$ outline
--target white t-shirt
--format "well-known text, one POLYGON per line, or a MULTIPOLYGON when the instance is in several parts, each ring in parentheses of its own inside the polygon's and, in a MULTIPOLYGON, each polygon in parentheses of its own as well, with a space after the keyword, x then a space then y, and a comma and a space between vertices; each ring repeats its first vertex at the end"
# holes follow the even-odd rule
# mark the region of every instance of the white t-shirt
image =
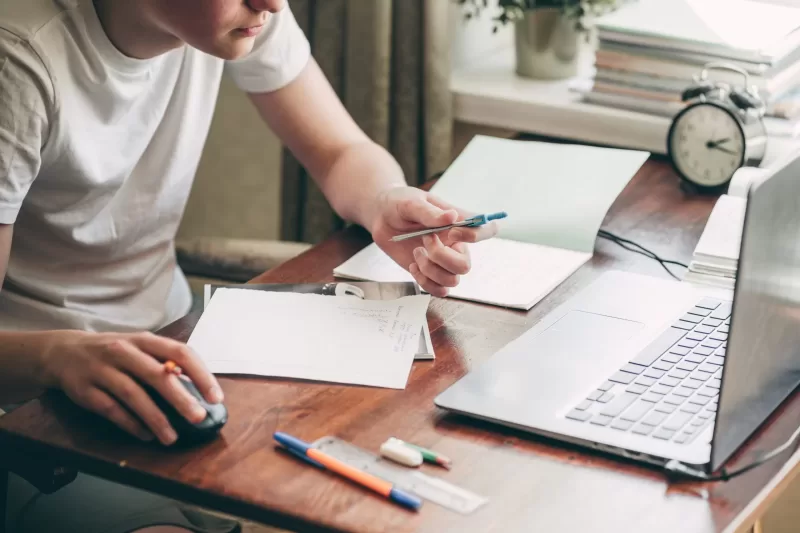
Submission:
POLYGON ((226 62, 186 46, 150 60, 135 60, 118 51, 104 32, 91 0, 1 0, 0 5, 0 224, 14 224, 14 235, 4 287, 0 293, 0 330, 26 330, 68 328, 96 331, 152 330, 184 315, 191 306, 189 287, 175 262, 174 239, 209 129, 223 71, 227 71, 239 87, 251 93, 274 91, 288 84, 302 72, 310 57, 309 44, 288 7, 273 16, 258 37, 253 52, 243 59, 226 62))

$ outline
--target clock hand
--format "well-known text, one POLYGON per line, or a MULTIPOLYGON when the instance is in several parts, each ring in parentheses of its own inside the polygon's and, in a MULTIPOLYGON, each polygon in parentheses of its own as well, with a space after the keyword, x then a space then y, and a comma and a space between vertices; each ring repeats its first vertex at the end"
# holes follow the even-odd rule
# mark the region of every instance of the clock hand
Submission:
POLYGON ((709 148, 715 149, 731 155, 738 155, 735 151, 725 148, 721 146, 713 145, 715 146, 710 146, 709 148))
POLYGON ((730 141, 730 138, 725 138, 715 141, 708 141, 706 144, 707 148, 711 149, 713 148, 717 148, 718 146, 719 145, 727 142, 730 141))

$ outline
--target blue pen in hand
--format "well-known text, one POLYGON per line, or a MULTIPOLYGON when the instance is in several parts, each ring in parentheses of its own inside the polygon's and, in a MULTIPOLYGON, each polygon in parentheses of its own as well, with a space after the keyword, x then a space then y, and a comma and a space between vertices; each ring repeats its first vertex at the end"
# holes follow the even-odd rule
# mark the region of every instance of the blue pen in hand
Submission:
POLYGON ((413 510, 418 510, 422 504, 421 498, 396 487, 391 483, 347 464, 313 447, 308 443, 282 432, 276 432, 274 436, 275 440, 284 447, 287 451, 311 464, 331 471, 374 491, 403 506, 413 510))
POLYGON ((392 237, 391 241, 397 242, 416 237, 438 232, 458 227, 475 227, 483 225, 490 221, 502 219, 508 216, 506 212, 499 212, 497 213, 477 215, 456 223, 450 225, 431 228, 392 237))

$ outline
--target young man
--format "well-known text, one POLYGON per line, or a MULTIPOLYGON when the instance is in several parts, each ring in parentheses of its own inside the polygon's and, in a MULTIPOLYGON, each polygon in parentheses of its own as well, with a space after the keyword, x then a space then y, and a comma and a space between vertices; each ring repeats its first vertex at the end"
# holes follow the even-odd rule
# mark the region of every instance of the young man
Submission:
MULTIPOLYGON (((377 243, 433 295, 444 296, 471 267, 465 244, 493 236, 497 228, 459 229, 440 236, 392 244, 389 237, 409 230, 451 223, 465 214, 422 191, 406 186, 401 170, 388 153, 368 139, 348 115, 311 57, 307 40, 282 0, 6 0, 0 2, 0 275, 5 276, 0 298, 0 406, 22 401, 50 388, 61 389, 76 403, 103 416, 138 438, 172 444, 176 434, 137 382, 148 382, 192 421, 202 416, 197 405, 160 366, 167 359, 176 360, 210 401, 223 400, 216 380, 184 345, 147 333, 183 315, 190 307, 189 287, 175 263, 173 241, 208 131, 223 70, 247 93, 263 118, 310 171, 338 214, 367 228, 377 243)), ((12 475, 10 520, 12 531, 135 531, 157 524, 172 524, 196 531, 229 530, 231 524, 201 528, 170 502, 84 476, 52 497, 41 497, 12 475)))

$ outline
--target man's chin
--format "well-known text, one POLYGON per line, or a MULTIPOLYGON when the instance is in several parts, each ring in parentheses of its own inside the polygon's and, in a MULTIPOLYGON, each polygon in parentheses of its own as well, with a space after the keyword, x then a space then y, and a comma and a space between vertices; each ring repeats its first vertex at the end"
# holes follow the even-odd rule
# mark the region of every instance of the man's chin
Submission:
POLYGON ((225 60, 234 60, 242 58, 249 54, 253 49, 255 38, 232 38, 215 46, 213 51, 209 51, 210 54, 225 60))

